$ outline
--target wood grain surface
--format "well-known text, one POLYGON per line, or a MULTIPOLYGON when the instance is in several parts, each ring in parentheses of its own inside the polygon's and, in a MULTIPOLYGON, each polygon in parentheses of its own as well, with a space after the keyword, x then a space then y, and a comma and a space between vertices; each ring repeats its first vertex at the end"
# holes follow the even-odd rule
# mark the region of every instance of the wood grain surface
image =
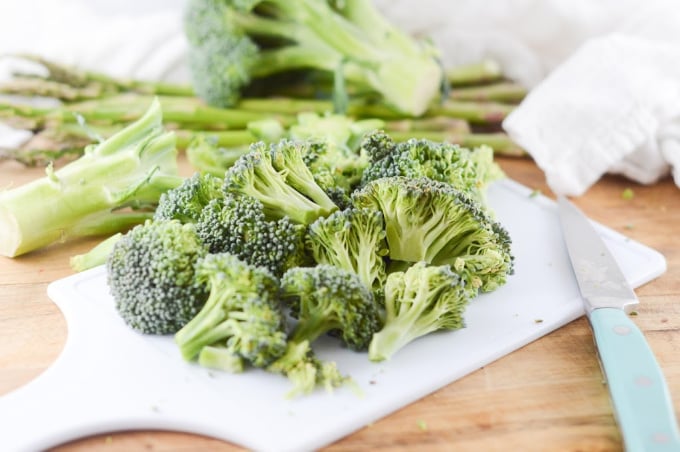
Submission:
MULTIPOLYGON (((617 429, 587 322, 581 318, 424 398, 330 445, 327 451, 622 451, 621 437, 617 429)), ((660 251, 668 261, 668 272, 637 290, 641 303, 633 320, 642 329, 665 373, 676 411, 680 413, 680 191, 669 178, 651 186, 641 186, 619 177, 606 177, 584 195, 573 200, 590 217, 625 235, 660 251), (635 195, 629 200, 621 194, 629 187, 635 195)), ((81 240, 54 246, 13 259, 0 257, 0 396, 34 379, 55 360, 64 344, 67 333, 63 317, 45 293, 48 283, 71 274, 68 257, 88 250, 97 240, 81 240)), ((224 451, 241 450, 237 446, 201 436, 172 432, 141 431, 112 433, 83 439, 55 448, 59 452, 91 451, 224 451)), ((500 163, 510 178, 552 197, 542 173, 530 159, 500 159, 500 163)), ((43 174, 41 169, 28 169, 10 162, 0 162, 0 189, 24 183, 43 174)), ((184 174, 191 170, 183 162, 184 174)))

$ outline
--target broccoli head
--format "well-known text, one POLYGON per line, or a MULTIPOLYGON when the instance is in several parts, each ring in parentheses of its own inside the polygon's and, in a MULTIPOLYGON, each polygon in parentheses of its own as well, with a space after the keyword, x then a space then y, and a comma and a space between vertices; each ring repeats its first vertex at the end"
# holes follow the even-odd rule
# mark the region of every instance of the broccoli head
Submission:
POLYGON ((439 93, 444 74, 432 46, 417 41, 390 24, 369 1, 355 1, 333 2, 314 0, 300 0, 293 2, 286 0, 192 0, 187 4, 184 26, 189 45, 189 62, 196 92, 211 105, 230 106, 236 103, 243 89, 255 80, 297 71, 319 71, 336 76, 336 98, 343 98, 345 81, 378 94, 390 105, 405 114, 418 116, 424 112, 439 93))
POLYGON ((278 297, 278 280, 266 269, 250 265, 227 253, 207 254, 198 263, 196 269, 196 279, 209 287, 209 295, 202 309, 181 329, 175 335, 175 340, 179 347, 182 355, 187 361, 197 357, 205 346, 226 346, 230 352, 256 367, 265 367, 282 355, 286 349, 286 338, 285 321, 278 297))
POLYGON ((324 333, 331 332, 340 336, 344 344, 354 350, 364 350, 368 345, 374 332, 380 328, 380 315, 379 306, 368 287, 364 285, 356 274, 331 265, 322 264, 315 267, 298 267, 288 270, 281 279, 281 296, 289 304, 292 316, 299 320, 291 336, 293 342, 307 341, 312 342, 324 333))
POLYGON ((371 163, 362 174, 362 186, 379 178, 399 176, 410 178, 426 177, 438 181, 448 183, 486 205, 486 189, 489 183, 503 177, 503 172, 493 159, 493 150, 486 145, 471 150, 458 145, 415 138, 396 144, 385 133, 381 132, 368 137, 365 141, 366 153, 371 156, 371 163))
POLYGON ((388 360, 395 353, 413 340, 432 332, 440 330, 454 330, 464 327, 463 314, 469 299, 470 291, 466 289, 464 280, 447 265, 441 266, 429 266, 424 262, 418 262, 403 272, 395 272, 388 275, 384 293, 385 297, 385 318, 384 327, 373 336, 369 348, 369 360, 374 361, 388 360))
POLYGON ((194 267, 197 260, 206 255, 207 250, 200 240, 192 224, 183 224, 176 220, 149 221, 133 228, 116 242, 106 262, 108 272, 107 281, 118 312, 124 321, 132 328, 143 333, 154 334, 173 334, 190 321, 203 305, 208 295, 206 288, 196 280, 194 267))
POLYGON ((183 223, 197 223, 203 209, 212 199, 223 197, 222 188, 223 180, 209 174, 194 173, 191 177, 185 180, 181 185, 162 194, 159 201, 159 204, 154 214, 154 220, 165 220, 176 219, 183 223))
POLYGON ((196 226, 198 235, 208 247, 211 253, 229 252, 252 265, 265 267, 276 276, 280 276, 289 268, 307 264, 310 260, 305 245, 306 226, 292 222, 288 217, 267 221, 262 203, 256 199, 249 196, 227 193, 224 197, 212 199, 203 210, 196 226))
POLYGON ((233 166, 226 172, 224 185, 225 191, 254 197, 262 203, 267 219, 279 219, 287 216, 296 223, 309 224, 319 217, 328 215, 338 207, 317 183, 304 161, 303 156, 310 143, 283 140, 268 145, 263 142, 254 143, 248 153, 239 158, 233 166))
POLYGON ((357 274, 362 282, 370 289, 379 290, 384 284, 386 273, 386 266, 384 257, 388 252, 382 212, 376 209, 362 209, 351 208, 341 211, 337 211, 327 217, 320 218, 310 225, 307 239, 307 243, 316 262, 320 264, 333 265, 357 274))
POLYGON ((490 217, 479 203, 449 184, 425 178, 411 179, 397 176, 378 179, 353 193, 353 201, 357 207, 377 209, 383 213, 390 258, 397 261, 416 262, 423 261, 435 265, 449 264, 465 275, 471 285, 485 291, 492 291, 506 282, 506 277, 513 272, 513 258, 510 247, 511 239, 507 231, 490 217))

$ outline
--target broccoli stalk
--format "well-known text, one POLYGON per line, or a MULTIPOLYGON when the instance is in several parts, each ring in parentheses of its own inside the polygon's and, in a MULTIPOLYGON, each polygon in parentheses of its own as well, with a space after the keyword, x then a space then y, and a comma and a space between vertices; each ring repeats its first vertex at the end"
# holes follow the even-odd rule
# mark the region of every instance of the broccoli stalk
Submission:
POLYGON ((116 243, 123 237, 123 233, 119 232, 105 239, 89 251, 83 254, 75 255, 70 258, 70 267, 76 272, 80 272, 105 264, 108 257, 112 251, 116 243))
POLYGON ((101 143, 87 147, 83 156, 56 171, 49 166, 44 177, 19 187, 0 193, 0 254, 11 257, 20 255, 52 243, 76 237, 110 234, 124 230, 151 217, 162 193, 179 185, 183 180, 178 174, 174 133, 163 131, 160 103, 155 100, 143 117, 101 143))
POLYGON ((389 360, 396 352, 417 338, 438 330, 455 330, 464 326, 463 313, 471 293, 467 290, 463 279, 448 266, 429 266, 423 261, 410 266, 405 272, 396 272, 388 275, 384 293, 385 299, 385 323, 383 328, 373 336, 369 348, 369 360, 374 361, 389 360))
POLYGON ((387 22, 369 1, 348 1, 336 6, 324 1, 304 0, 293 2, 286 0, 256 0, 244 2, 208 0, 194 0, 188 5, 184 28, 190 45, 189 57, 196 92, 210 104, 226 106, 234 104, 240 96, 240 91, 254 79, 297 69, 309 70, 313 69, 340 74, 346 81, 371 88, 398 110, 413 115, 421 115, 439 91, 444 78, 442 69, 434 57, 433 49, 411 38, 387 22))

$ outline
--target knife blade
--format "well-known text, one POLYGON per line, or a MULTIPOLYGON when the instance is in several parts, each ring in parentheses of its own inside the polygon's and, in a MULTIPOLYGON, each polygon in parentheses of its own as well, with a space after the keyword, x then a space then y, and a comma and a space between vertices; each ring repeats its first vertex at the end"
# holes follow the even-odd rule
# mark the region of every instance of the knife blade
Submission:
POLYGON ((564 239, 594 338, 600 361, 613 405, 615 417, 622 434, 626 451, 680 451, 680 434, 670 394, 661 369, 643 334, 629 316, 628 312, 639 303, 637 297, 610 251, 588 218, 572 203, 562 196, 557 196, 558 208, 564 239))

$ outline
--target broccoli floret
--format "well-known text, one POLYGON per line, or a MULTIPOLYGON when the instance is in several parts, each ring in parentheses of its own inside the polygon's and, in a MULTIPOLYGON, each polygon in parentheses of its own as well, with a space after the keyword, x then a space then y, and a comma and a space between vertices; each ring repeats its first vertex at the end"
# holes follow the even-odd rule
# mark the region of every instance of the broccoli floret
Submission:
POLYGON ((238 193, 254 197, 262 203, 266 216, 270 219, 276 219, 288 216, 293 221, 303 224, 309 224, 319 217, 328 215, 338 207, 316 182, 309 169, 304 162, 303 157, 311 143, 283 140, 268 145, 263 142, 254 143, 249 152, 240 158, 226 173, 224 187, 227 192, 238 193))
POLYGON ((11 257, 17 256, 50 244, 78 237, 111 234, 124 231, 151 218, 162 193, 181 184, 184 179, 178 174, 174 133, 163 131, 160 103, 155 99, 145 114, 138 120, 102 142, 88 146, 81 157, 56 170, 49 166, 45 177, 10 190, 0 191, 0 254, 11 257))
POLYGON ((323 386, 328 391, 341 386, 350 381, 349 377, 342 376, 338 370, 336 364, 330 361, 321 361, 315 355, 308 341, 304 340, 299 342, 289 341, 284 354, 266 368, 269 372, 286 375, 294 387, 288 392, 287 396, 292 397, 303 394, 310 394, 317 386, 323 386))
POLYGON ((165 220, 176 219, 183 223, 197 223, 203 209, 212 199, 223 197, 222 187, 223 179, 207 174, 194 173, 191 177, 187 179, 179 186, 161 195, 159 203, 154 215, 154 220, 165 220))
POLYGON ((207 290, 196 280, 194 267, 197 260, 206 254, 207 250, 198 237, 193 224, 183 224, 176 220, 162 221, 149 221, 141 225, 136 226, 117 241, 106 262, 107 270, 107 281, 118 312, 124 321, 132 328, 143 333, 154 334, 173 334, 190 321, 203 305, 207 297, 207 290))
POLYGON ((446 182, 486 205, 486 189, 489 183, 503 177, 503 172, 493 159, 493 150, 486 145, 471 150, 457 145, 415 138, 396 144, 386 135, 381 132, 370 136, 365 141, 366 152, 371 158, 371 163, 364 171, 362 177, 362 186, 379 178, 399 176, 411 178, 425 177, 442 182, 446 182))
POLYGON ((365 350, 369 343, 373 334, 380 328, 380 315, 379 306, 368 287, 364 285, 356 274, 334 266, 322 264, 315 267, 299 267, 288 270, 281 279, 281 295, 290 307, 291 315, 299 320, 290 338, 294 342, 308 341, 311 343, 323 334, 331 332, 340 336, 344 344, 353 350, 365 350))
POLYGON ((322 116, 315 113, 303 113, 298 115, 298 122, 289 127, 289 137, 294 140, 305 141, 310 141, 317 144, 308 147, 304 157, 305 162, 321 187, 325 190, 339 190, 349 193, 361 182, 362 174, 369 162, 365 155, 359 151, 362 139, 367 133, 383 126, 384 121, 376 119, 369 119, 356 121, 344 115, 335 114, 322 116))
POLYGON ((449 264, 464 275, 469 284, 486 292, 493 290, 506 282, 506 277, 513 272, 513 258, 510 247, 511 243, 510 237, 506 230, 489 216, 481 205, 461 191, 457 190, 449 184, 425 178, 411 179, 403 177, 389 177, 373 181, 353 194, 353 201, 357 207, 378 209, 383 213, 390 258, 397 261, 416 262, 423 261, 435 265, 449 264))
POLYGON ((286 347, 286 334, 284 316, 277 296, 278 290, 278 280, 264 268, 250 265, 227 253, 207 254, 198 263, 196 269, 196 278, 209 287, 209 296, 201 310, 180 330, 175 334, 175 340, 179 347, 182 355, 187 360, 194 360, 205 346, 225 346, 235 355, 256 367, 265 367, 284 354, 286 347))
POLYGON ((382 212, 376 209, 358 209, 352 208, 335 212, 329 216, 317 219, 309 228, 307 242, 316 263, 333 265, 357 274, 362 282, 369 288, 375 290, 381 289, 384 284, 386 273, 386 266, 384 257, 388 252, 385 236, 386 236, 382 212))
POLYGON ((310 260, 305 245, 306 226, 292 222, 288 217, 267 221, 262 203, 256 199, 248 196, 228 193, 222 198, 213 199, 203 210, 197 225, 198 235, 212 253, 227 252, 232 254, 252 265, 265 267, 276 276, 280 276, 290 268, 307 264, 310 260))
POLYGON ((454 330, 464 327, 463 314, 469 299, 470 291, 466 289, 464 280, 448 266, 429 266, 424 262, 417 262, 404 272, 396 272, 388 275, 385 287, 385 326, 373 336, 369 348, 369 359, 373 361, 388 360, 396 352, 417 338, 437 330, 454 330))
POLYGON ((238 100, 242 90, 254 80, 297 70, 316 70, 338 75, 338 86, 342 86, 341 80, 377 92, 389 104, 401 112, 416 116, 423 113, 440 91, 443 78, 442 68, 436 60, 435 49, 426 43, 417 41, 390 24, 369 1, 357 0, 338 2, 303 0, 292 2, 288 0, 192 0, 187 6, 184 24, 186 35, 190 45, 189 58, 195 89, 200 96, 213 105, 230 106, 238 100))
POLYGON ((212 346, 208 345, 203 347, 199 353, 198 360, 198 364, 203 367, 215 369, 233 373, 241 373, 245 368, 244 360, 240 355, 235 354, 233 350, 225 345, 218 345, 212 346))

